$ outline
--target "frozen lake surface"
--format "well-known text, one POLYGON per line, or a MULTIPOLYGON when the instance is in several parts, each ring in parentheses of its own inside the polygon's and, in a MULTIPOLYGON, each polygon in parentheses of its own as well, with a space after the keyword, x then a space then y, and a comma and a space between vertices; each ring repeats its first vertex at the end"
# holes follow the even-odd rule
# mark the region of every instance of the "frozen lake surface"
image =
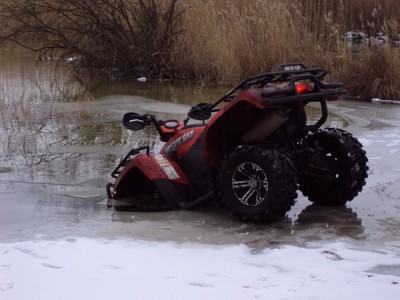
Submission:
POLYGON ((369 159, 369 177, 362 193, 344 207, 326 208, 313 205, 301 195, 285 220, 269 224, 245 224, 232 219, 224 210, 211 206, 191 211, 153 213, 117 212, 106 207, 105 186, 118 159, 128 151, 131 145, 150 143, 155 149, 160 145, 151 130, 135 134, 124 132, 118 122, 123 113, 130 110, 151 111, 163 118, 182 118, 189 106, 182 104, 169 104, 128 96, 107 96, 92 104, 97 112, 83 124, 67 129, 60 142, 60 134, 46 133, 45 137, 52 142, 41 155, 23 156, 33 163, 21 164, 19 155, 13 163, 5 160, 0 168, 0 299, 108 299, 112 297, 142 299, 215 299, 219 298, 242 299, 398 299, 400 290, 400 106, 350 102, 343 101, 330 103, 330 109, 342 117, 330 121, 351 132, 363 143, 369 159))

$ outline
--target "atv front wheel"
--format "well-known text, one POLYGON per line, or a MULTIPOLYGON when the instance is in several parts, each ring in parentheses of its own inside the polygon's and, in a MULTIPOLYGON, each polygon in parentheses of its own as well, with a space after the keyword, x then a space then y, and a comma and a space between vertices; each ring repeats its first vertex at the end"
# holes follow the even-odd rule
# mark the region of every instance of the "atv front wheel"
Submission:
POLYGON ((224 163, 222 167, 220 182, 221 201, 230 211, 234 215, 245 221, 255 222, 260 221, 270 221, 284 216, 294 203, 296 196, 296 179, 294 170, 287 155, 271 147, 266 148, 260 145, 240 145, 233 152, 224 163))
POLYGON ((310 148, 311 158, 300 172, 299 181, 300 189, 303 193, 312 202, 324 205, 342 205, 351 200, 360 192, 365 184, 365 180, 368 176, 368 172, 366 152, 362 149, 361 143, 348 132, 344 130, 332 128, 326 128, 308 136, 306 142, 310 148), (320 175, 315 170, 324 170, 320 175))

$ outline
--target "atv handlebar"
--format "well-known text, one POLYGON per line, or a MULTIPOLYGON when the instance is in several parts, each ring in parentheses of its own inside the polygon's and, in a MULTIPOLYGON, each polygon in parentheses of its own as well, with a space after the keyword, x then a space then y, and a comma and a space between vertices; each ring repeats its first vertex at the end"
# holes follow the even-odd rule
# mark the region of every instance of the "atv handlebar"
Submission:
POLYGON ((133 112, 129 112, 124 115, 122 122, 125 127, 129 130, 138 131, 144 129, 148 125, 153 125, 156 129, 160 136, 160 140, 164 142, 168 141, 176 132, 184 127, 184 125, 182 122, 175 120, 167 120, 165 121, 161 120, 157 120, 154 115, 147 114, 140 115, 133 112))

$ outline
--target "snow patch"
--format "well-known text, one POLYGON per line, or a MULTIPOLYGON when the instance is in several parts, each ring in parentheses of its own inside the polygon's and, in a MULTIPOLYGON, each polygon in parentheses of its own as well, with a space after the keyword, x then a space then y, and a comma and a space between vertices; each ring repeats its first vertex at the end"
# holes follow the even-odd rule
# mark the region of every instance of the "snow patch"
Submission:
MULTIPOLYGON (((344 243, 336 243, 325 245, 312 245, 308 248, 292 246, 284 246, 274 249, 266 249, 256 254, 252 253, 249 248, 243 245, 233 246, 219 246, 98 239, 69 238, 64 240, 9 243, 0 244, 1 275, 0 282, 0 298, 4 300, 13 299, 85 299, 203 299, 375 299, 398 299, 399 291, 399 257, 394 250, 381 250, 355 249, 344 243)), ((400 249, 396 244, 393 249, 400 249)))

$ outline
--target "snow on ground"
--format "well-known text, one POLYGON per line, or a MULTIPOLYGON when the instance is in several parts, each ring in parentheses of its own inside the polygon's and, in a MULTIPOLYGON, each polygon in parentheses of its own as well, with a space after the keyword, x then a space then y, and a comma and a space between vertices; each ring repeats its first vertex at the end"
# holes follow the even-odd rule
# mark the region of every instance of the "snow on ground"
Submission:
POLYGON ((400 261, 398 253, 400 244, 392 244, 384 250, 372 250, 357 248, 348 244, 339 242, 323 245, 310 245, 306 248, 294 246, 286 246, 254 252, 244 245, 232 246, 218 246, 137 241, 124 239, 101 239, 67 238, 62 240, 44 241, 32 241, 0 244, 0 300, 17 299, 66 299, 70 300, 91 299, 290 299, 399 299, 400 291, 400 261))

